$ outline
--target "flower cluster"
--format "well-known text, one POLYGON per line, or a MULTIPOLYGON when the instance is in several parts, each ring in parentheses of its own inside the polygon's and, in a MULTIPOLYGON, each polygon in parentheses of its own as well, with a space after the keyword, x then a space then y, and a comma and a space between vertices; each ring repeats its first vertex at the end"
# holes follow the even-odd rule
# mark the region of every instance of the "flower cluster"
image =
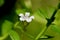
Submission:
POLYGON ((19 17, 20 21, 22 21, 31 22, 32 20, 33 18, 34 20, 34 16, 30 16, 30 13, 28 12, 26 12, 25 15, 22 13, 19 14, 20 18, 19 17))

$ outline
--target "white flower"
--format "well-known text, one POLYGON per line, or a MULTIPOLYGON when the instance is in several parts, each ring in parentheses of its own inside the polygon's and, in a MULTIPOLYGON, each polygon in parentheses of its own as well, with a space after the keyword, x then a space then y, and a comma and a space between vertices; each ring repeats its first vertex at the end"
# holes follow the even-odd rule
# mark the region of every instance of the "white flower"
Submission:
POLYGON ((25 15, 22 13, 19 14, 20 18, 19 17, 20 21, 24 21, 31 22, 32 20, 33 18, 34 20, 34 16, 30 16, 30 13, 28 12, 26 12, 25 15))

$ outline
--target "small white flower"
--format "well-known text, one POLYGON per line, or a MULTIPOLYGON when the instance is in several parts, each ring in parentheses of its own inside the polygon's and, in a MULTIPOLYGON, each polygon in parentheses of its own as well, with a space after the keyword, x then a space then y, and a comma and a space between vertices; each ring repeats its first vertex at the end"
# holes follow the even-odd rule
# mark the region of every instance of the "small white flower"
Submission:
POLYGON ((25 15, 22 13, 19 14, 20 18, 19 17, 20 21, 24 21, 31 22, 32 20, 33 18, 34 20, 34 16, 30 16, 30 13, 28 12, 26 12, 25 15))

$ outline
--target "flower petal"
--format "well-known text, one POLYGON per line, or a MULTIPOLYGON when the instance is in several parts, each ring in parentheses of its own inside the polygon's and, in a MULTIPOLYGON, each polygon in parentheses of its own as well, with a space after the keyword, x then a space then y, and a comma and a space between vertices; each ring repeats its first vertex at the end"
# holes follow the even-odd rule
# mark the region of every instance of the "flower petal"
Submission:
POLYGON ((23 13, 20 13, 19 16, 23 17, 24 16, 23 13))
POLYGON ((34 19, 34 16, 29 17, 32 19, 34 19))
POLYGON ((25 19, 21 17, 20 20, 21 21, 25 21, 25 19))
POLYGON ((30 12, 26 12, 25 15, 25 16, 29 17, 27 16, 30 16, 30 12))
POLYGON ((32 20, 33 19, 29 18, 25 20, 28 22, 31 22, 32 20))

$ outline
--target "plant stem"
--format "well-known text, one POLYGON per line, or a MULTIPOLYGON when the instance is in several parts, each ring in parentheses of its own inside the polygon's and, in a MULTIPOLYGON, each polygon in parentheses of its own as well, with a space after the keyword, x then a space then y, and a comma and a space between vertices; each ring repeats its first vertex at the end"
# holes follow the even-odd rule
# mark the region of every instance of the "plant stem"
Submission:
MULTIPOLYGON (((15 28, 17 28, 21 30, 21 32, 25 34, 32 39, 34 39, 34 37, 28 33, 25 33, 27 32, 23 30, 22 27, 18 26, 19 22, 18 21, 15 25, 15 28)), ((29 24, 25 25, 28 26, 28 25, 29 24)))
POLYGON ((19 26, 17 28, 21 30, 21 32, 25 34, 29 37, 33 39, 35 38, 31 35, 27 33, 19 26))
POLYGON ((44 33, 45 31, 46 33, 47 27, 44 27, 42 31, 36 36, 35 40, 38 40, 44 33))

